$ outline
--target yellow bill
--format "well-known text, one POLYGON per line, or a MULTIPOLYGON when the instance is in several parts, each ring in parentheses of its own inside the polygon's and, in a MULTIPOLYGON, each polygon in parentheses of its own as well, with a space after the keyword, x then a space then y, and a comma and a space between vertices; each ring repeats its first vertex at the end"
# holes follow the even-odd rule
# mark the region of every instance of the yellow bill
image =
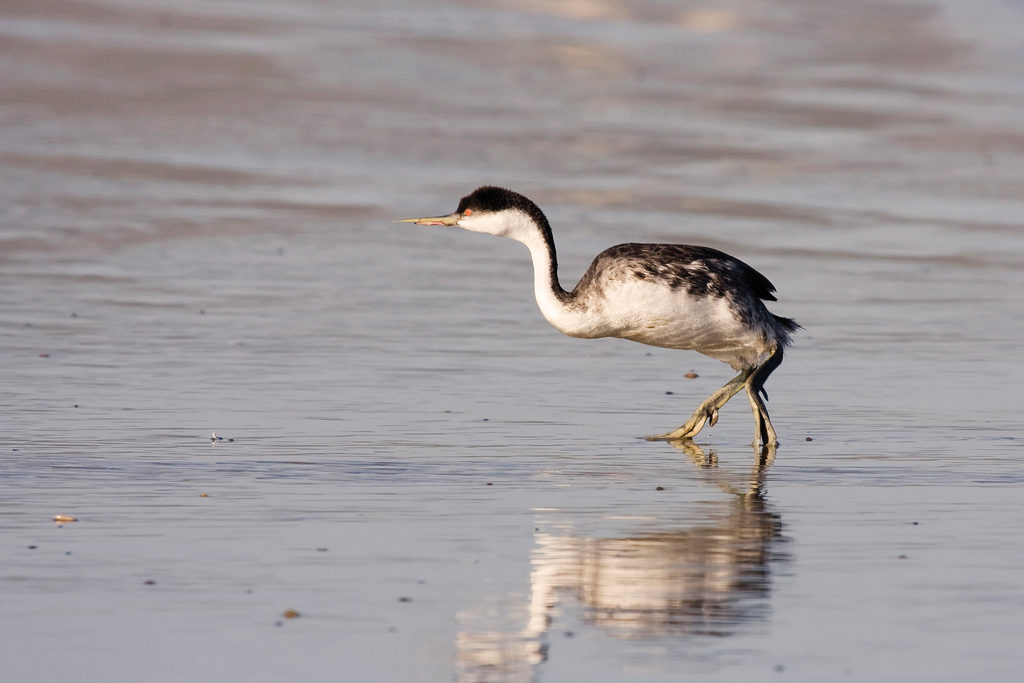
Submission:
POLYGON ((459 216, 457 213, 445 216, 402 219, 394 221, 396 222, 406 222, 424 225, 445 225, 449 226, 458 224, 459 216))

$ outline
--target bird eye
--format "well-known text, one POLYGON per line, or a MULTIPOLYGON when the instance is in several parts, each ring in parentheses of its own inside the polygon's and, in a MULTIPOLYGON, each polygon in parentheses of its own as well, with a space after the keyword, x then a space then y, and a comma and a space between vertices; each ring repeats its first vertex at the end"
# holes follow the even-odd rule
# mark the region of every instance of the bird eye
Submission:
POLYGON ((472 209, 465 209, 463 213, 464 216, 469 216, 473 213, 472 209))

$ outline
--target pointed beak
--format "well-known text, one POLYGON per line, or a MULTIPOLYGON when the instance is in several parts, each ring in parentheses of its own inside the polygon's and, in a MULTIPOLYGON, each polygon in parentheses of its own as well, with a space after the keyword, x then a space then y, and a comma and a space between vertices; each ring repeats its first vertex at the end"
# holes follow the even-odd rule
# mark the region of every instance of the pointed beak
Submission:
POLYGON ((449 226, 457 224, 460 217, 455 213, 445 216, 401 219, 394 222, 406 222, 424 225, 444 225, 449 226))

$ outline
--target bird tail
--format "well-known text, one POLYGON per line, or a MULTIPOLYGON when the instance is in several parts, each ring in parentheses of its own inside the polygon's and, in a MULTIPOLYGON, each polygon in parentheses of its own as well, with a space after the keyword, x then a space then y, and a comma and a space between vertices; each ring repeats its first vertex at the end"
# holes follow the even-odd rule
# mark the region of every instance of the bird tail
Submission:
POLYGON ((780 363, 781 361, 781 347, 788 346, 791 342, 790 335, 803 327, 793 319, 772 314, 776 326, 780 333, 778 340, 780 348, 780 363))

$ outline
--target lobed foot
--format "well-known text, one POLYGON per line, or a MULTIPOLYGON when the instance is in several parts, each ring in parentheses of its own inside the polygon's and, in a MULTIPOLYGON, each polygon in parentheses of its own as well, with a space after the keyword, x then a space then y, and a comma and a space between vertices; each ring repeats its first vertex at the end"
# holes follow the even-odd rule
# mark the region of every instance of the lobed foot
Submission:
POLYGON ((718 410, 708 411, 702 411, 699 409, 684 425, 673 431, 661 434, 646 437, 647 441, 676 440, 691 439, 699 433, 706 422, 710 420, 712 426, 717 422, 718 414, 718 410))
POLYGON ((759 366, 745 370, 732 379, 702 403, 689 419, 678 429, 662 434, 646 437, 649 441, 666 440, 688 440, 696 436, 706 424, 715 425, 718 419, 719 411, 740 389, 745 389, 753 412, 755 427, 755 436, 751 445, 756 448, 760 446, 773 449, 778 443, 777 436, 761 396, 764 391, 765 380, 781 362, 783 353, 781 347, 776 347, 765 361, 759 366))
POLYGON ((720 409, 737 393, 744 387, 750 373, 746 372, 738 375, 703 402, 688 420, 676 430, 662 434, 646 437, 648 441, 691 439, 699 433, 707 422, 711 427, 717 423, 720 409))

